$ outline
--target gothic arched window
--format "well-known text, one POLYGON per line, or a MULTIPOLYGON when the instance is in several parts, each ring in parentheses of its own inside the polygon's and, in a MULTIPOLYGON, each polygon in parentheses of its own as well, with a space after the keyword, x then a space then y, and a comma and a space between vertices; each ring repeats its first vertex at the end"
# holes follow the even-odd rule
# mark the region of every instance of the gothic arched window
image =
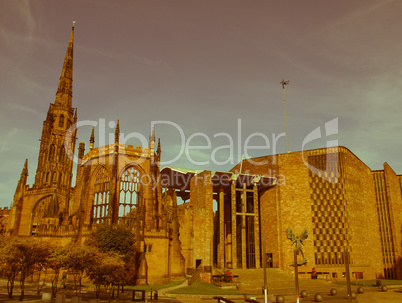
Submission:
POLYGON ((102 166, 98 171, 96 175, 94 190, 93 218, 93 223, 106 223, 108 213, 109 201, 109 191, 110 179, 108 171, 102 166))
POLYGON ((55 144, 51 144, 49 151, 49 161, 53 161, 55 157, 56 148, 55 144))
POLYGON ((66 156, 64 146, 61 146, 59 156, 59 162, 65 162, 65 154, 66 156))
POLYGON ((55 183, 57 182, 57 173, 55 172, 53 172, 52 177, 52 182, 55 183))
POLYGON ((39 225, 43 224, 42 220, 46 213, 48 206, 52 200, 52 196, 48 196, 38 201, 34 208, 32 212, 32 218, 31 222, 32 222, 31 230, 31 234, 33 235, 38 234, 39 230, 39 225))
POLYGON ((62 115, 64 114, 60 115, 59 120, 59 127, 64 127, 64 115, 62 115))
POLYGON ((140 174, 134 167, 130 167, 125 170, 120 180, 120 188, 119 211, 119 218, 131 216, 135 216, 133 212, 136 208, 138 206, 138 202, 140 174))

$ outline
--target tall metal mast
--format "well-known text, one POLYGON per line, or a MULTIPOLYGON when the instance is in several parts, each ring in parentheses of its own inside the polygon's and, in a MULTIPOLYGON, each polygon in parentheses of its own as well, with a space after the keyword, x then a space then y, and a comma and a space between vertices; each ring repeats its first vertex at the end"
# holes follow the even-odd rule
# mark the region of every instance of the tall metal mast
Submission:
POLYGON ((283 88, 284 107, 284 112, 285 130, 285 136, 286 152, 288 153, 290 152, 289 147, 288 129, 287 118, 286 102, 285 93, 285 85, 287 85, 289 84, 289 80, 285 81, 284 78, 281 83, 283 88))

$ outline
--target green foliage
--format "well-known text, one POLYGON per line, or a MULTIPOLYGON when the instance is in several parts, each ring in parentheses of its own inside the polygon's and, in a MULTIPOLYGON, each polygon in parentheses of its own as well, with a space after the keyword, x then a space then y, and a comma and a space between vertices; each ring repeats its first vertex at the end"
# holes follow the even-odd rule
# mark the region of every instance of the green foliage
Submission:
POLYGON ((3 235, 0 239, 0 263, 2 267, 1 270, 3 274, 7 277, 7 289, 9 298, 12 298, 15 278, 20 270, 20 265, 18 256, 18 252, 17 248, 13 244, 12 238, 3 235))
POLYGON ((74 274, 74 280, 76 287, 78 279, 80 294, 81 292, 81 287, 82 283, 81 283, 84 272, 95 266, 100 263, 101 263, 101 259, 99 258, 99 254, 96 248, 85 246, 73 246, 68 248, 65 263, 65 267, 71 270, 74 274))
POLYGON ((111 226, 101 226, 99 227, 89 235, 85 243, 88 246, 97 247, 101 253, 114 252, 122 256, 126 264, 131 259, 134 254, 135 250, 135 235, 130 228, 120 225, 113 225, 111 226))
POLYGON ((2 265, 2 270, 8 278, 8 283, 7 285, 9 297, 12 298, 14 282, 16 275, 20 272, 20 281, 21 293, 20 300, 23 300, 24 296, 24 288, 25 278, 34 272, 35 267, 43 267, 46 263, 51 251, 47 242, 41 241, 35 238, 27 238, 2 236, 0 240, 0 261, 2 265))
POLYGON ((100 290, 100 286, 103 285, 105 290, 106 300, 110 300, 113 289, 119 284, 124 282, 125 276, 125 265, 123 261, 120 256, 115 253, 111 252, 105 253, 98 253, 97 258, 102 262, 97 262, 92 264, 92 266, 88 268, 87 273, 95 285, 96 289, 97 297, 98 297, 100 290))
POLYGON ((59 283, 59 278, 60 272, 63 268, 67 267, 68 255, 68 249, 66 248, 60 247, 56 247, 56 246, 52 248, 52 251, 48 259, 47 266, 52 269, 53 269, 53 275, 51 279, 52 285, 52 297, 55 297, 57 292, 58 291, 60 287, 58 283, 59 283))
POLYGON ((99 293, 101 284, 105 286, 106 299, 111 289, 105 285, 109 285, 112 289, 117 285, 132 285, 136 283, 137 272, 138 268, 138 256, 135 250, 135 234, 129 227, 121 225, 113 225, 111 226, 98 226, 87 238, 85 244, 87 246, 95 247, 102 253, 101 263, 92 268, 90 276, 97 288, 97 294, 99 293), (113 272, 107 273, 113 268, 113 272))

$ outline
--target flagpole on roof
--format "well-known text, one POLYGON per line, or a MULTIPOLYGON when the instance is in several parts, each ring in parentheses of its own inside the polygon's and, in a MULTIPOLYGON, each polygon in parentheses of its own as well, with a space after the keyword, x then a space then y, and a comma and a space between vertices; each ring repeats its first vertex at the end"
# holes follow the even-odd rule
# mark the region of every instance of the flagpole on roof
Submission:
POLYGON ((280 82, 282 85, 283 90, 284 108, 284 112, 285 130, 285 136, 286 152, 288 153, 290 152, 289 147, 288 129, 287 118, 286 102, 285 93, 285 85, 287 85, 289 84, 289 80, 285 81, 283 78, 282 82, 280 82))

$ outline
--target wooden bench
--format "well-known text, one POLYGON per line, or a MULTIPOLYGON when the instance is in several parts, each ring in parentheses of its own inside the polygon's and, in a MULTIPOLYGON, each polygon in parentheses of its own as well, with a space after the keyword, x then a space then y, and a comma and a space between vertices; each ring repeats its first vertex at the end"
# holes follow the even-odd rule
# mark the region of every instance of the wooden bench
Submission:
POLYGON ((212 283, 219 283, 223 282, 228 283, 235 283, 239 282, 239 277, 238 275, 234 275, 230 278, 224 275, 212 275, 212 283))
POLYGON ((212 275, 212 282, 215 283, 219 283, 224 281, 225 276, 223 275, 212 275))

